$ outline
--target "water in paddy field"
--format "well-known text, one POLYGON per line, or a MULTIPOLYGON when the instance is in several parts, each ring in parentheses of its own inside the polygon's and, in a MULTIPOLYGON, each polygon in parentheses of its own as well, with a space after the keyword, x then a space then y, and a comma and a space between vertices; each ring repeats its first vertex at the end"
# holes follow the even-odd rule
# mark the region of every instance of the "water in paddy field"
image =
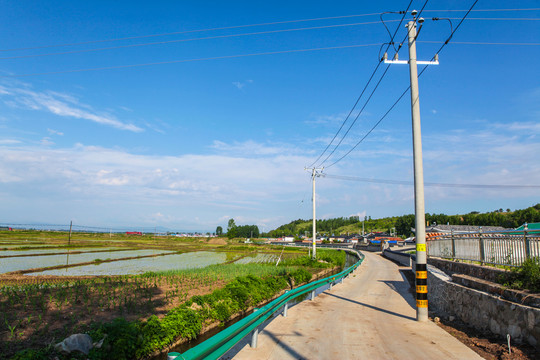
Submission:
POLYGON ((115 251, 132 250, 134 249, 120 248, 101 248, 97 247, 85 248, 64 248, 52 247, 50 248, 29 249, 19 250, 6 250, 0 251, 0 257, 7 256, 31 256, 36 254, 43 255, 54 254, 58 253, 77 252, 86 252, 109 251, 115 251))
MULTIPOLYGON (((30 256, 6 258, 0 259, 0 274, 8 272, 31 269, 87 262, 93 261, 97 259, 105 260, 106 259, 114 259, 138 256, 142 256, 163 253, 170 253, 173 251, 153 250, 138 250, 118 251, 96 252, 91 252, 76 254, 46 255, 47 253, 64 252, 68 251, 64 249, 43 249, 39 256, 30 256)), ((38 250, 26 250, 15 252, 25 254, 38 253, 38 250)), ((73 275, 66 271, 71 268, 55 270, 63 273, 54 275, 73 275)), ((37 273, 33 275, 41 275, 44 273, 37 273)), ((94 274, 82 274, 77 275, 92 275, 94 274)), ((10 254, 16 251, 9 251, 10 254)), ((79 249, 71 251, 79 251, 79 249)), ((2 254, 7 253, 2 251, 2 254)))
MULTIPOLYGON (((80 266, 70 268, 49 270, 38 273, 32 273, 27 275, 45 275, 68 276, 101 275, 117 275, 140 274, 147 272, 155 272, 171 270, 180 270, 196 268, 202 268, 210 265, 221 264, 231 260, 240 255, 238 254, 220 252, 199 251, 180 254, 171 254, 163 256, 126 260, 104 263, 80 266)), ((234 263, 253 263, 274 262, 274 256, 267 254, 253 254, 253 256, 248 256, 234 263)), ((159 250, 154 253, 164 253, 165 251, 159 250)), ((105 259, 103 256, 99 259, 105 259)))
MULTIPOLYGON (((156 272, 170 270, 176 270, 205 267, 211 265, 223 263, 227 261, 227 254, 223 253, 203 251, 185 253, 136 259, 118 261, 93 265, 87 265, 63 269, 50 270, 37 273, 33 273, 28 275, 52 275, 63 276, 106 275, 117 275, 140 274, 147 272, 156 272)), ((154 249, 154 253, 163 253, 163 251, 156 252, 154 249)))

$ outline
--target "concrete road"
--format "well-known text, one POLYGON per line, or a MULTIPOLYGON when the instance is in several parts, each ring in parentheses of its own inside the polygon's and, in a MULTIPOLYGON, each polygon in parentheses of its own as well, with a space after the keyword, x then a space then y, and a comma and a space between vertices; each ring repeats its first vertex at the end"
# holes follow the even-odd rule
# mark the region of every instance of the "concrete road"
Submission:
POLYGON ((401 275, 399 266, 377 254, 365 252, 366 257, 362 265, 348 279, 321 294, 313 301, 305 301, 289 309, 287 317, 278 316, 260 331, 257 348, 250 348, 248 339, 231 350, 224 358, 232 358, 236 360, 271 359, 279 360, 290 359, 409 359, 413 360, 426 359, 482 359, 481 357, 440 328, 432 322, 421 323, 416 321, 415 301, 407 280, 401 275))

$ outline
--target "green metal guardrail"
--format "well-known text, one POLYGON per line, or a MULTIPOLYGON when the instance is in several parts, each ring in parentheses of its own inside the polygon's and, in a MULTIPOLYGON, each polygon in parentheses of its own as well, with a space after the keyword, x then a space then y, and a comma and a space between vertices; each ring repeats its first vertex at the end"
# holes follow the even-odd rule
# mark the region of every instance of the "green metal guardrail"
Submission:
POLYGON ((269 303, 260 309, 255 309, 253 313, 239 321, 198 345, 188 350, 184 354, 176 353, 168 353, 168 359, 185 360, 212 359, 217 359, 221 356, 251 332, 257 329, 257 327, 285 305, 291 300, 305 294, 312 292, 312 298, 314 295, 314 291, 320 287, 334 282, 343 278, 348 275, 358 267, 364 259, 364 255, 357 251, 354 252, 359 256, 359 260, 353 265, 339 273, 307 284, 289 291, 269 303))

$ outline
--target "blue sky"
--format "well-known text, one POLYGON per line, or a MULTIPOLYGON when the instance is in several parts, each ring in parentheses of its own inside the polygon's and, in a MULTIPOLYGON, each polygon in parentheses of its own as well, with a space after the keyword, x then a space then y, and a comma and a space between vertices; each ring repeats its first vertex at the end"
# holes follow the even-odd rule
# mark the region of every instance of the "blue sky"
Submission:
MULTIPOLYGON (((0 223, 75 224, 102 227, 162 227, 186 231, 212 231, 232 218, 239 224, 255 224, 267 231, 297 218, 311 219, 311 175, 304 170, 324 150, 349 112, 377 64, 380 45, 390 39, 379 19, 380 12, 405 10, 410 1, 361 2, 343 1, 322 2, 292 1, 285 2, 121 1, 3 1, 0 13, 0 185, 0 223), (331 17, 335 19, 295 22, 291 21, 331 17), (285 23, 255 26, 237 26, 277 22, 285 23), (332 50, 295 51, 336 47, 332 50), (209 31, 196 30, 234 27, 209 31)), ((440 54, 440 65, 431 67, 420 77, 420 88, 425 181, 438 183, 540 185, 540 67, 540 10, 520 11, 473 11, 440 54)), ((328 174, 407 181, 413 180, 410 102, 408 94, 354 152, 324 171, 328 174)), ((317 184, 318 218, 356 215, 378 217, 413 213, 413 186, 319 178, 317 184)), ((426 212, 449 214, 521 208, 540 202, 540 189, 483 189, 426 187, 426 212)), ((326 166, 344 154, 371 128, 409 85, 408 66, 393 64, 352 129, 326 166)), ((418 39, 418 59, 429 60, 451 32, 447 21, 426 21, 418 39)), ((472 5, 472 1, 429 1, 422 17, 451 17, 455 28, 463 14, 472 5)), ((538 7, 538 1, 479 1, 474 10, 538 7)), ((400 15, 388 14, 384 17, 391 32, 397 27, 400 15)), ((406 29, 401 25, 396 39, 404 39, 406 29)), ((425 1, 413 1, 411 8, 421 9, 425 1)), ((400 52, 400 59, 408 59, 406 44, 400 52)))

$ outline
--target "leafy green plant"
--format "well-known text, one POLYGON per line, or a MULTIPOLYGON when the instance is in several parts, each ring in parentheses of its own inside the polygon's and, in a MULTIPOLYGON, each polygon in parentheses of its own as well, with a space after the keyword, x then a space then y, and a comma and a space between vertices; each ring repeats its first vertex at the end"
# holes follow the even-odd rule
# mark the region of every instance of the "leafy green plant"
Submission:
POLYGON ((540 292, 540 258, 531 258, 524 261, 522 265, 513 269, 510 273, 502 275, 498 280, 505 286, 516 289, 526 289, 532 292, 540 292))

